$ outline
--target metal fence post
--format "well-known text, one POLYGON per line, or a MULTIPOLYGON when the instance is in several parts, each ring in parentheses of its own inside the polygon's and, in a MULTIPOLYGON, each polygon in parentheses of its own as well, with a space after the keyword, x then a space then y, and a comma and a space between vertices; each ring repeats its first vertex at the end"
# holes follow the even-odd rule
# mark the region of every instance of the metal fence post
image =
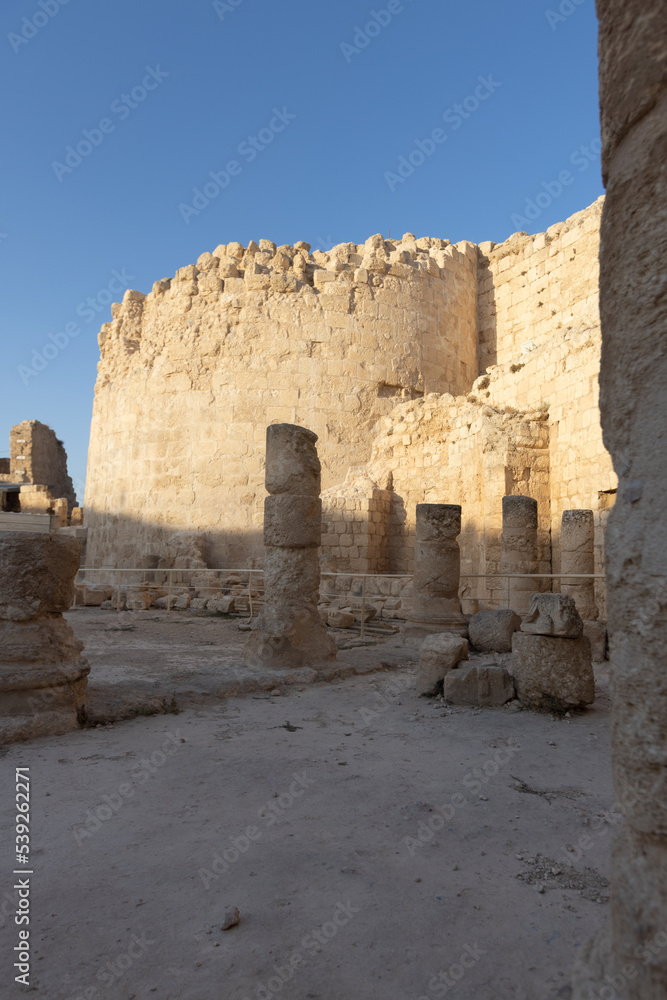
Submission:
POLYGON ((365 616, 365 574, 362 578, 361 607, 361 624, 360 637, 363 641, 364 636, 365 616))
POLYGON ((122 573, 120 570, 118 574, 117 587, 117 605, 116 610, 118 614, 120 612, 121 596, 121 581, 122 573))
POLYGON ((167 604, 167 613, 169 613, 171 609, 171 599, 173 583, 173 570, 169 570, 169 575, 168 597, 167 604))
POLYGON ((249 582, 248 586, 249 596, 249 610, 250 618, 252 621, 253 615, 252 592, 252 570, 249 573, 249 582))

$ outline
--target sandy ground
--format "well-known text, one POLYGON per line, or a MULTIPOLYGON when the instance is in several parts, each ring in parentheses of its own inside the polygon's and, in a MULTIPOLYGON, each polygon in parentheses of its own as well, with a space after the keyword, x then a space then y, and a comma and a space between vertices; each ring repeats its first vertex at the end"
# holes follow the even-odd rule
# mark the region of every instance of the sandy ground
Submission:
POLYGON ((381 660, 393 668, 327 683, 282 685, 278 696, 261 677, 255 691, 216 700, 208 694, 211 677, 238 672, 238 649, 244 638, 232 621, 183 617, 162 624, 97 612, 69 619, 87 640, 94 687, 133 685, 142 697, 174 695, 180 714, 154 715, 11 746, 2 752, 3 846, 0 928, 2 997, 31 992, 49 1000, 240 1000, 282 995, 293 1000, 400 1000, 454 996, 462 1000, 552 1000, 569 997, 569 974, 577 949, 608 916, 608 858, 613 825, 606 667, 598 669, 599 695, 593 708, 568 720, 504 709, 451 709, 414 695, 410 651, 395 642, 343 651, 346 669, 377 669, 381 660), (31 988, 13 984, 12 949, 17 942, 12 887, 14 766, 29 766, 32 781, 31 988), (241 923, 222 931, 225 912, 238 906, 241 923))

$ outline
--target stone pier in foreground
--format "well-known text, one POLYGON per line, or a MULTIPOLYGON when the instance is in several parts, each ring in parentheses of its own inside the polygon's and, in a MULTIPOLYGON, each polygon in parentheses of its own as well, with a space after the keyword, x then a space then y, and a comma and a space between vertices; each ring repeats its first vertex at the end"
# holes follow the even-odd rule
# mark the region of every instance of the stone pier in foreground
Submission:
POLYGON ((595 603, 595 594, 594 579, 573 578, 568 580, 566 574, 594 573, 594 516, 592 510, 565 510, 562 515, 560 544, 561 550, 561 571, 564 575, 561 580, 561 592, 572 597, 581 618, 587 621, 595 621, 598 617, 598 610, 595 603))
POLYGON ((466 622, 462 613, 459 595, 460 571, 460 551, 457 538, 461 530, 461 506, 444 504, 416 504, 416 536, 412 610, 405 628, 406 634, 419 633, 425 635, 438 632, 450 632, 467 637, 466 622))
POLYGON ((264 603, 244 650, 244 660, 248 665, 281 668, 295 668, 336 658, 336 647, 318 613, 320 577, 319 550, 321 535, 321 469, 316 448, 317 435, 306 428, 289 424, 274 424, 267 427, 265 486, 270 495, 264 501, 264 603))
POLYGON ((85 720, 84 702, 90 665, 81 655, 83 646, 61 614, 71 606, 81 547, 75 539, 46 533, 0 531, 0 742, 9 742, 39 736, 63 733, 76 728, 85 720))
MULTIPOLYGON (((501 573, 520 574, 536 573, 538 569, 537 536, 538 518, 537 501, 530 497, 519 495, 503 496, 502 504, 501 573)), ((532 593, 536 590, 536 580, 526 578, 509 580, 509 607, 519 615, 528 613, 532 593)))

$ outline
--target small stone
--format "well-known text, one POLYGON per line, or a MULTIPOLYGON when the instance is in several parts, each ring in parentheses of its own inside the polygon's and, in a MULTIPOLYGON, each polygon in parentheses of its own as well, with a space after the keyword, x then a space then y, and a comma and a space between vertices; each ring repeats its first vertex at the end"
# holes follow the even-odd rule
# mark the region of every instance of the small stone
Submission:
POLYGON ((226 930, 239 924, 240 920, 240 913, 237 907, 233 907, 225 912, 224 918, 221 926, 221 930, 226 930))
POLYGON ((274 688, 271 692, 272 697, 277 697, 281 696, 281 692, 279 688, 274 688))

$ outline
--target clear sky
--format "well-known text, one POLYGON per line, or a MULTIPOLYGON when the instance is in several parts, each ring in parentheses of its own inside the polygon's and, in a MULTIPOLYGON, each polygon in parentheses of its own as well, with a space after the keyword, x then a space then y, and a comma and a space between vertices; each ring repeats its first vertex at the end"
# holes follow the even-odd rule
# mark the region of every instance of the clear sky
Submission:
POLYGON ((305 240, 321 250, 341 241, 363 242, 375 232, 501 242, 518 229, 536 233, 592 203, 601 193, 594 0, 336 0, 288 0, 282 4, 259 0, 17 0, 0 11, 0 85, 4 155, 0 167, 0 225, 2 372, 0 455, 8 454, 8 427, 27 418, 51 425, 68 449, 72 477, 82 502, 98 349, 96 334, 126 286, 143 291, 220 243, 266 238, 279 244, 305 240))

